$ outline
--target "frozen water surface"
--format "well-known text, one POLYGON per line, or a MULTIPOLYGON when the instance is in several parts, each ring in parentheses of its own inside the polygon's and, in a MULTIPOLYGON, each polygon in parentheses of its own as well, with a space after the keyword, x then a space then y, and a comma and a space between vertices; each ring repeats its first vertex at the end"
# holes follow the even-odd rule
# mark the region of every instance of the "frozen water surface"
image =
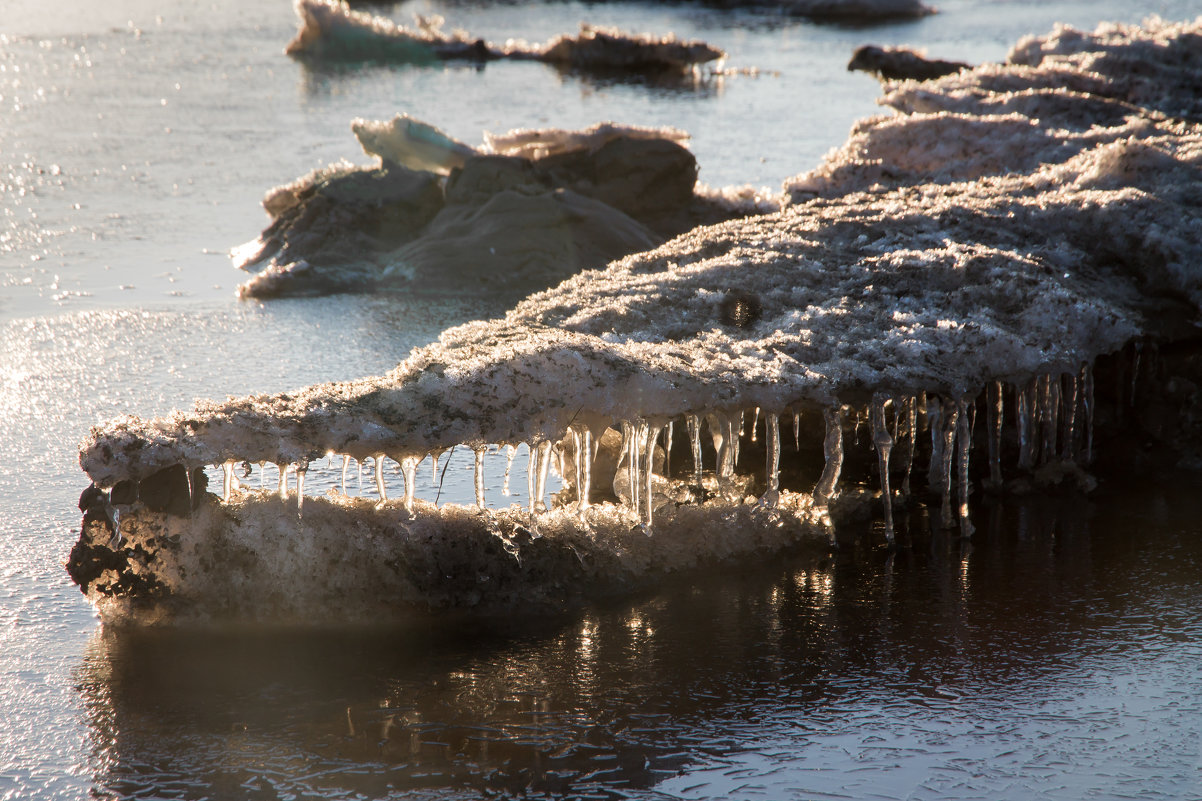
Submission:
MULTIPOLYGON (((689 130, 704 182, 777 186, 841 143, 853 121, 876 110, 877 83, 844 68, 853 48, 867 42, 926 47, 932 56, 971 61, 1001 58, 1017 39, 1063 20, 1091 30, 1100 19, 1189 18, 1202 12, 1197 3, 941 3, 938 16, 875 28, 819 26, 774 15, 678 5, 488 5, 423 3, 376 7, 400 21, 431 12, 487 38, 542 41, 587 22, 707 40, 729 52, 728 65, 762 70, 698 89, 590 80, 535 64, 308 70, 281 55, 296 26, 289 3, 6 3, 0 37, 0 439, 9 449, 0 467, 0 721, 0 797, 148 797, 475 797, 481 792, 561 791, 612 797, 1114 797, 1183 798, 1198 794, 1201 763, 1198 483, 1187 475, 1100 496, 1087 508, 1019 504, 980 518, 971 550, 925 535, 891 561, 848 553, 827 564, 732 570, 560 621, 344 634, 257 632, 142 634, 104 630, 61 567, 79 526, 76 447, 90 425, 126 412, 155 416, 203 397, 273 391, 384 372, 450 324, 503 312, 480 301, 400 297, 291 301, 260 306, 235 303, 227 249, 254 236, 266 221, 258 202, 265 190, 340 158, 361 161, 349 120, 410 113, 465 141, 519 126, 585 127, 603 119, 689 130)), ((457 452, 446 474, 453 501, 474 501, 472 454, 457 452)), ((485 463, 486 494, 500 498, 504 454, 485 463)), ((526 454, 518 453, 510 488, 524 493, 526 454)), ((431 483, 429 462, 418 467, 419 494, 431 483)), ((311 474, 306 492, 325 491, 311 474)))

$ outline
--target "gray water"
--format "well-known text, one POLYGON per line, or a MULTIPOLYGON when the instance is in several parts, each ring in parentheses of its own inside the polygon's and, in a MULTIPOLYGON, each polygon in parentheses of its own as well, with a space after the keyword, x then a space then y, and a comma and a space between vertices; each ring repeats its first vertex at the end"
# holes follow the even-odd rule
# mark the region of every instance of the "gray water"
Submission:
MULTIPOLYGON (((1091 28, 1098 20, 1198 16, 1202 2, 946 2, 932 19, 868 28, 820 26, 763 13, 713 11, 689 5, 404 3, 383 13, 436 13, 482 37, 540 40, 587 22, 707 39, 729 51, 729 65, 763 72, 689 89, 582 80, 536 64, 307 70, 280 53, 296 27, 289 2, 7 1, 0 10, 0 417, 0 549, 0 798, 332 798, 538 792, 650 797, 887 798, 1202 798, 1201 480, 1171 473, 1141 486, 1107 486, 1086 506, 1031 502, 981 510, 972 548, 927 533, 921 523, 892 561, 863 544, 817 566, 786 561, 694 577, 624 604, 550 620, 477 623, 441 620, 403 631, 143 633, 104 631, 62 568, 79 524, 77 446, 91 424, 127 413, 158 415, 201 398, 277 390, 383 372, 448 325, 504 311, 505 299, 394 295, 251 304, 237 301, 226 250, 255 236, 267 220, 257 203, 266 189, 339 158, 366 163, 349 132, 349 119, 411 113, 466 141, 521 125, 585 126, 604 119, 688 129, 706 183, 770 185, 813 166, 859 117, 875 112, 876 81, 843 68, 852 49, 863 42, 915 44, 947 59, 999 59, 1021 34, 1048 32, 1056 19, 1091 28)), ((454 467, 445 498, 470 501, 470 467, 454 467)))

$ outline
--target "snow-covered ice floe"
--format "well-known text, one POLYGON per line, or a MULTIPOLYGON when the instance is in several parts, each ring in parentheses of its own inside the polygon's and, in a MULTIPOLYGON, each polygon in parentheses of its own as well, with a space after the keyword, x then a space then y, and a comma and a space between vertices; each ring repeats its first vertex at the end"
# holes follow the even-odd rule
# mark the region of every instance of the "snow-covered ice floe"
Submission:
POLYGON ((823 550, 843 519, 839 501, 872 494, 848 480, 851 470, 879 490, 878 534, 892 540, 892 514, 922 475, 933 496, 933 514, 951 531, 972 535, 973 490, 1068 479, 1085 487, 1106 457, 1099 431, 1143 424, 1139 439, 1158 437, 1172 451, 1202 453, 1202 362, 1193 346, 1202 299, 1198 218, 1202 202, 1202 21, 1175 25, 1151 19, 1141 27, 1103 26, 1091 34, 1064 28, 1020 44, 1005 62, 926 82, 893 85, 885 100, 901 113, 867 121, 818 168, 789 182, 790 205, 774 213, 704 227, 528 298, 503 318, 454 327, 384 376, 212 403, 156 420, 122 419, 94 429, 80 451, 81 466, 94 483, 81 500, 86 522, 67 568, 109 622, 146 622, 225 619, 316 622, 393 619, 415 608, 492 611, 558 607, 641 586, 701 565, 807 547, 823 550), (476 452, 477 506, 443 505, 415 490, 418 466, 454 446, 476 452), (492 449, 523 445, 528 502, 490 508, 482 473, 492 449), (366 491, 334 478, 325 497, 304 497, 304 482, 330 454, 333 472, 367 466, 366 491), (387 499, 386 478, 399 465, 405 488, 387 499), (260 490, 263 463, 278 465, 279 480, 260 490), (206 493, 204 468, 221 477, 221 492, 206 493), (562 475, 563 489, 548 499, 549 470, 562 475), (850 439, 863 423, 869 433, 857 448, 850 439))
POLYGON ((498 45, 461 31, 443 32, 441 17, 417 17, 415 27, 401 26, 389 19, 350 9, 344 0, 297 0, 295 7, 301 27, 284 51, 291 56, 321 62, 378 62, 418 64, 449 60, 491 61, 501 59, 538 61, 581 72, 689 72, 706 64, 724 59, 724 52, 702 41, 682 40, 673 35, 632 34, 584 24, 577 35, 562 34, 541 45, 512 40, 498 45))
POLYGON ((504 293, 516 298, 554 284, 579 271, 602 266, 629 253, 647 250, 692 227, 756 213, 777 202, 740 189, 716 192, 697 185, 697 161, 684 144, 688 136, 676 129, 599 124, 585 130, 523 129, 499 135, 485 134, 485 145, 475 149, 405 114, 388 121, 354 120, 351 128, 366 152, 380 160, 374 166, 330 165, 270 191, 262 203, 273 220, 258 238, 231 252, 236 266, 255 273, 238 288, 242 296, 267 297, 390 289, 504 293))

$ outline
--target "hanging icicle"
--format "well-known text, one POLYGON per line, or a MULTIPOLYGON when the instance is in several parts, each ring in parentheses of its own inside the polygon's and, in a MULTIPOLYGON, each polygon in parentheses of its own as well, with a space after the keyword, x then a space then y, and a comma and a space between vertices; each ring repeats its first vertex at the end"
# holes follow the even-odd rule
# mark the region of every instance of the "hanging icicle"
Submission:
POLYGON ((506 465, 504 475, 502 490, 502 494, 507 497, 511 497, 510 484, 510 479, 512 467, 516 453, 516 448, 511 444, 506 444, 506 465))
POLYGON ((581 468, 581 479, 578 503, 582 515, 590 504, 591 484, 591 470, 594 454, 591 429, 585 428, 583 435, 583 458, 581 468))
POLYGON ((694 480, 698 492, 702 492, 702 455, 700 439, 700 420, 696 414, 688 414, 686 420, 694 467, 694 480))
POLYGON ((1061 440, 1061 451, 1063 460, 1076 461, 1078 452, 1078 430, 1077 423, 1080 400, 1080 384, 1077 375, 1067 373, 1061 376, 1063 395, 1064 425, 1061 440))
POLYGON ((1038 398, 1042 437, 1041 442, 1041 463, 1046 464, 1056 457, 1059 401, 1059 380, 1054 381, 1050 373, 1039 376, 1038 384, 1038 398))
POLYGON ((903 497, 908 499, 911 494, 911 480, 912 470, 916 455, 918 429, 917 414, 919 399, 915 396, 911 396, 903 400, 903 418, 905 422, 905 433, 907 441, 907 446, 904 475, 901 490, 903 497))
POLYGON ((574 485, 579 503, 580 494, 582 490, 583 480, 583 464, 585 460, 583 452, 583 439, 580 431, 574 428, 569 428, 568 431, 572 437, 573 443, 573 459, 574 485))
POLYGON ((969 464, 972 442, 971 422, 972 416, 972 395, 965 395, 958 401, 957 451, 957 455, 959 502, 958 507, 961 536, 967 538, 972 536, 974 529, 969 516, 969 497, 970 491, 969 464))
POLYGON ((1001 458, 1002 438, 1004 423, 1004 401, 1003 386, 1001 382, 997 380, 990 382, 988 389, 987 408, 988 440, 988 452, 990 475, 990 485, 996 489, 1001 489, 1003 482, 1001 467, 1001 458))
POLYGON ((539 444, 536 440, 527 444, 528 451, 527 482, 528 508, 531 513, 536 512, 536 479, 538 467, 538 450, 539 444))
POLYGON ((304 491, 304 487, 305 477, 307 473, 308 463, 306 462, 303 466, 298 464, 296 470, 296 481, 297 509, 298 517, 301 517, 303 513, 304 491))
POLYGON ((343 460, 343 464, 341 474, 341 492, 344 497, 347 495, 346 487, 347 481, 347 475, 349 467, 349 463, 351 458, 349 455, 344 455, 343 460))
POLYGON ((1035 438, 1036 415, 1038 414, 1037 398, 1038 394, 1037 389, 1038 379, 1032 379, 1020 387, 1016 386, 1016 424, 1019 440, 1019 452, 1018 465, 1021 469, 1028 470, 1033 469, 1035 465, 1037 444, 1035 438))
POLYGON ((766 461, 767 459, 766 470, 767 490, 762 500, 766 505, 774 507, 778 505, 779 499, 780 471, 780 446, 779 419, 777 414, 769 411, 766 415, 767 450, 766 461))
POLYGON ((1082 403, 1085 416, 1085 439, 1082 457, 1084 464, 1088 465, 1092 463, 1093 428, 1094 424, 1094 379, 1091 365, 1087 363, 1081 367, 1082 403))
POLYGON ((928 486, 935 490, 939 491, 943 474, 943 455, 944 443, 942 417, 943 419, 943 404, 940 398, 934 395, 926 395, 925 414, 931 440, 931 453, 927 480, 928 486))
POLYGON ((384 458, 383 454, 378 454, 374 456, 374 469, 376 489, 381 502, 386 501, 387 497, 383 474, 384 458))
POLYGON ((643 423, 639 421, 631 424, 630 446, 627 455, 628 480, 631 508, 636 514, 640 514, 640 475, 641 455, 640 442, 643 431, 643 423))
POLYGON ((233 484, 234 480, 233 469, 233 461, 227 461, 223 463, 224 482, 223 489, 223 502, 228 503, 231 501, 233 493, 233 484))
POLYGON ((1133 344, 1132 371, 1130 383, 1130 387, 1129 404, 1131 408, 1135 408, 1141 365, 1141 360, 1143 349, 1143 341, 1136 340, 1133 344))
POLYGON ((758 423, 761 412, 761 408, 757 405, 754 409, 750 435, 750 442, 754 443, 757 442, 758 432, 758 423))
POLYGON ((181 464, 184 470, 185 477, 187 488, 188 500, 189 516, 191 516, 194 506, 194 489, 192 473, 186 462, 181 464))
POLYGON ((825 467, 813 492, 814 506, 827 506, 836 493, 843 462, 843 446, 842 425, 844 414, 841 404, 824 409, 824 419, 826 428, 824 444, 825 467))
POLYGON ((952 469, 956 453, 954 449, 956 435, 961 416, 958 402, 949 399, 944 403, 941 413, 941 440, 941 462, 939 488, 942 494, 941 521, 943 528, 952 528, 956 524, 951 507, 952 469))
POLYGON ((800 452, 800 433, 801 415, 800 408, 796 406, 791 409, 793 424, 793 429, 795 445, 795 450, 800 452))
POLYGON ((478 448, 474 450, 475 458, 474 475, 475 497, 478 508, 482 509, 486 508, 484 472, 484 458, 487 448, 478 448))
POLYGON ((401 459, 400 465, 404 483, 404 504, 406 509, 409 513, 413 513, 415 495, 417 470, 420 460, 416 457, 410 456, 406 456, 401 459))
POLYGON ((654 501, 653 487, 654 469, 655 445, 661 430, 659 426, 652 424, 644 423, 643 427, 646 434, 646 444, 643 469, 644 473, 644 480, 643 493, 645 500, 646 515, 645 522, 649 528, 652 524, 654 501))
POLYGON ((283 464, 276 463, 277 470, 279 475, 278 486, 278 494, 281 499, 287 499, 287 482, 288 466, 283 464))
MULTIPOLYGON (((895 536, 894 531, 892 497, 890 484, 889 465, 891 451, 894 444, 894 438, 890 434, 886 421, 886 404, 892 403, 891 399, 878 394, 873 400, 870 410, 870 423, 875 449, 877 453, 883 506, 886 540, 889 545, 893 545, 895 536)), ((895 408, 895 421, 897 415, 895 408)))
POLYGON ((547 476, 550 465, 552 453, 552 442, 543 440, 538 447, 538 458, 539 464, 535 490, 537 498, 536 511, 545 511, 547 507, 544 500, 547 476))
POLYGON ((671 469, 671 455, 674 431, 674 425, 672 421, 669 421, 664 428, 664 474, 665 478, 670 478, 672 474, 671 469))

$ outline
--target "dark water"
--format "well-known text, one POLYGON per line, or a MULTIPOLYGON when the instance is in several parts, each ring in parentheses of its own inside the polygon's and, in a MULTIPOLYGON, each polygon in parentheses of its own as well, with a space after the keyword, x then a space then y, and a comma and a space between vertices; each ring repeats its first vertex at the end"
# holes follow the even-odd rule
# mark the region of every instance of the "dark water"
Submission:
POLYGON ((916 530, 911 547, 890 555, 859 540, 822 564, 792 560, 695 577, 645 598, 561 620, 432 622, 405 631, 186 633, 96 632, 75 675, 91 739, 98 786, 123 797, 354 798, 539 794, 614 798, 1197 798, 1202 790, 1202 479, 1108 489, 1099 500, 1013 502, 982 512, 973 543, 916 530))

